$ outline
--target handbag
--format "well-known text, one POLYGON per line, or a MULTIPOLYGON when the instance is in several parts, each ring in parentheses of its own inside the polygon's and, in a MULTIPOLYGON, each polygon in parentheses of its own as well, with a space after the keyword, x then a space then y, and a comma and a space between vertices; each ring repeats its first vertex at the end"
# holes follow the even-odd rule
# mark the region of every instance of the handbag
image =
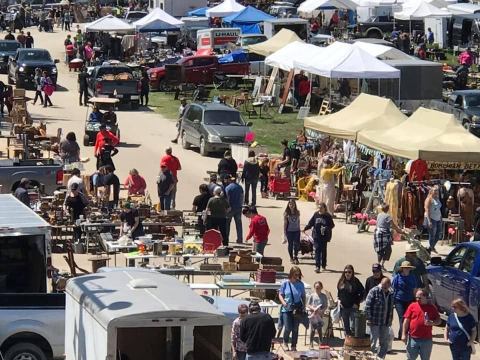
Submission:
MULTIPOLYGON (((458 318, 457 314, 455 312, 454 315, 455 319, 457 323, 457 324, 462 331, 463 331, 467 338, 469 342, 471 341, 471 337, 469 333, 466 331, 458 318)), ((471 353, 474 354, 476 353, 476 350, 474 344, 472 344, 471 349, 472 349, 471 353)))
POLYGON ((300 297, 300 302, 295 302, 293 290, 291 284, 289 280, 288 283, 292 297, 293 304, 289 305, 292 310, 294 316, 299 317, 303 317, 306 315, 305 308, 305 307, 301 298, 300 297))

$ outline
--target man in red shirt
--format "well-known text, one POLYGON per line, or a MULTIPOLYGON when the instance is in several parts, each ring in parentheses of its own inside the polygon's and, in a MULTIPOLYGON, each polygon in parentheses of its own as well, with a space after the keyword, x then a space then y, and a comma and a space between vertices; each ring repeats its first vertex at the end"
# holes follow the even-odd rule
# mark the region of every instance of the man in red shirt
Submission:
POLYGON ((172 154, 172 148, 168 147, 165 151, 166 154, 161 158, 160 163, 166 164, 167 168, 172 174, 175 182, 175 186, 171 192, 171 209, 175 209, 176 205, 176 199, 177 185, 178 181, 177 172, 181 170, 181 164, 178 158, 172 154))
POLYGON ((257 210, 255 206, 244 207, 242 212, 246 217, 250 219, 249 232, 246 238, 246 242, 253 237, 254 241, 254 250, 258 253, 263 255, 265 247, 268 241, 268 237, 270 230, 266 218, 263 216, 258 214, 257 210))
POLYGON ((111 139, 111 144, 109 145, 116 146, 119 144, 119 138, 114 135, 111 131, 107 130, 106 126, 105 124, 101 124, 99 128, 99 132, 97 133, 96 138, 94 149, 94 152, 95 156, 98 156, 102 147, 105 145, 105 139, 107 138, 111 139))
POLYGON ((439 313, 437 309, 434 305, 428 303, 427 294, 425 290, 419 289, 416 293, 416 299, 417 301, 409 305, 404 315, 403 332, 402 338, 407 346, 406 349, 408 360, 416 360, 419 355, 420 355, 421 360, 429 360, 430 358, 433 343, 432 338, 432 325, 439 325, 441 321, 439 313))
POLYGON ((299 101, 298 105, 299 107, 304 106, 307 97, 310 92, 311 88, 310 82, 306 76, 302 76, 299 83, 298 88, 299 101))

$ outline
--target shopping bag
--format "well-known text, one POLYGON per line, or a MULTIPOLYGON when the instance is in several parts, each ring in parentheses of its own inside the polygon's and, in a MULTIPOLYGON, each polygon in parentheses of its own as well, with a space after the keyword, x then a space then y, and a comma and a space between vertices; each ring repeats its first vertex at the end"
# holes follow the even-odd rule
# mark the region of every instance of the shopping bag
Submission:
POLYGON ((340 301, 337 301, 337 305, 336 306, 330 313, 331 318, 332 322, 333 323, 335 324, 339 322, 341 317, 341 308, 340 301))

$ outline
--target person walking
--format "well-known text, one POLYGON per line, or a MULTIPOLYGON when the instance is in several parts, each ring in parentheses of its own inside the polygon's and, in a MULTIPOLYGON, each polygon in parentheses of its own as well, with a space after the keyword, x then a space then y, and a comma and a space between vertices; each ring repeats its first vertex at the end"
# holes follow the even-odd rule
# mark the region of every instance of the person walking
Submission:
POLYGON ((70 215, 70 219, 74 227, 74 241, 77 242, 81 240, 82 231, 81 227, 76 224, 76 220, 79 220, 81 215, 85 215, 85 210, 89 202, 85 195, 80 191, 78 183, 72 183, 70 188, 69 194, 65 197, 64 204, 65 211, 67 211, 70 215))
POLYGON ((111 144, 112 146, 116 146, 119 144, 119 140, 111 131, 107 130, 107 128, 106 124, 102 123, 99 127, 99 132, 97 133, 94 148, 94 155, 98 157, 100 152, 100 150, 104 145, 107 138, 111 139, 111 144))
POLYGON ((354 316, 364 298, 364 287, 356 276, 352 265, 346 265, 342 274, 337 284, 338 297, 341 307, 341 315, 344 325, 345 334, 351 336, 353 335, 350 324, 353 322, 354 316))
POLYGON ((321 265, 324 271, 327 266, 327 245, 330 241, 332 236, 332 231, 335 226, 332 216, 327 211, 327 207, 325 203, 318 203, 318 209, 304 228, 303 233, 312 228, 312 237, 314 241, 315 255, 315 272, 319 274, 321 265))
POLYGON ((161 158, 160 163, 165 163, 168 169, 172 173, 174 181, 174 187, 171 194, 171 208, 174 209, 176 208, 176 197, 178 182, 178 171, 182 170, 181 164, 178 157, 174 156, 172 148, 168 147, 165 151, 165 155, 161 158))
POLYGON ((139 175, 139 173, 137 169, 134 168, 129 171, 129 175, 128 176, 125 180, 123 185, 127 188, 129 196, 134 195, 145 195, 146 186, 146 182, 144 178, 143 177, 139 175))
POLYGON ((241 321, 240 330, 240 340, 246 344, 247 350, 246 360, 272 360, 270 350, 275 333, 275 325, 273 320, 269 314, 262 312, 259 303, 253 300, 249 305, 249 314, 241 321))
POLYGON ((148 106, 149 98, 149 89, 150 91, 149 82, 149 78, 147 72, 143 72, 140 81, 141 85, 140 98, 140 103, 143 107, 143 105, 147 107, 148 106))
POLYGON ((266 218, 258 213, 257 208, 253 206, 248 207, 244 207, 242 212, 246 217, 250 219, 249 232, 246 237, 246 243, 253 237, 254 240, 253 249, 256 253, 263 255, 265 247, 268 242, 268 236, 270 232, 269 226, 266 218))
POLYGON ((116 169, 113 162, 113 156, 115 156, 119 151, 116 147, 112 145, 112 141, 111 139, 107 137, 104 142, 103 146, 100 148, 99 153, 97 159, 97 170, 101 167, 109 165, 110 166, 115 170, 116 169))
POLYGON ((38 68, 35 68, 34 82, 35 86, 35 96, 33 101, 33 105, 35 105, 37 101, 37 99, 40 99, 40 102, 42 106, 44 103, 44 99, 42 93, 42 73, 41 69, 37 67, 38 68))
POLYGON ((302 277, 302 273, 299 267, 293 266, 290 270, 288 280, 282 283, 280 288, 278 297, 282 305, 281 310, 282 321, 284 326, 283 345, 288 350, 289 341, 291 340, 291 351, 296 351, 296 347, 298 338, 298 330, 302 317, 305 313, 306 301, 306 296, 304 283, 301 281, 302 277), (290 340, 290 333, 292 335, 290 340))
POLYGON ((365 283, 365 295, 368 295, 369 291, 374 287, 379 285, 381 281, 385 277, 382 272, 382 268, 380 264, 376 263, 372 265, 372 276, 368 277, 365 283))
POLYGON ((160 171, 159 175, 157 179, 157 187, 160 205, 160 210, 171 210, 171 193, 175 185, 175 181, 171 172, 168 168, 166 163, 161 163, 160 167, 160 171))
POLYGON ((209 200, 212 196, 209 191, 207 184, 201 184, 199 187, 199 195, 195 196, 193 200, 192 208, 192 212, 198 214, 198 228, 201 236, 205 233, 204 211, 205 213, 207 206, 209 200))
POLYGON ((47 71, 43 71, 41 79, 41 88, 44 94, 44 100, 43 107, 52 106, 53 106, 52 101, 51 103, 50 97, 53 93, 54 89, 54 87, 53 83, 51 79, 48 75, 47 71))
POLYGON ((98 169, 106 173, 103 177, 103 182, 105 197, 108 202, 108 208, 113 209, 118 207, 119 200, 120 186, 120 181, 118 177, 114 172, 114 169, 110 165, 108 165, 98 169))
POLYGON ((242 320, 246 318, 248 314, 248 306, 245 304, 239 304, 238 307, 238 317, 233 321, 232 326, 231 336, 232 350, 233 359, 238 360, 245 360, 247 352, 247 346, 240 338, 240 332, 241 324, 242 320))
POLYGON ((222 194, 222 188, 218 185, 213 192, 213 196, 208 201, 206 210, 207 212, 207 230, 212 229, 216 229, 221 233, 222 237, 222 242, 224 246, 228 246, 228 238, 226 230, 226 222, 227 214, 229 210, 229 203, 226 198, 222 194))
POLYGON ((433 344, 432 337, 432 326, 434 325, 438 326, 442 322, 437 308, 433 305, 428 303, 427 292, 422 289, 416 291, 415 297, 417 301, 410 304, 404 315, 403 330, 403 334, 402 338, 406 344, 407 360, 416 360, 419 355, 421 360, 429 360, 433 344))
POLYGON ((419 286, 416 277, 410 271, 415 268, 408 261, 404 261, 400 267, 400 272, 396 274, 393 278, 392 286, 394 291, 394 297, 395 307, 399 320, 400 327, 398 333, 398 338, 401 338, 402 332, 402 326, 405 312, 408 307, 414 300, 416 290, 419 286))
POLYGON ((442 235, 442 214, 441 209, 442 205, 439 196, 439 190, 438 186, 434 186, 430 191, 425 201, 425 224, 428 228, 429 242, 429 251, 437 253, 435 246, 438 241, 442 235))
POLYGON ((62 160, 65 164, 75 163, 80 161, 80 148, 76 140, 76 136, 74 132, 68 132, 64 140, 60 141, 59 148, 59 153, 62 160))
POLYGON ((217 173, 220 178, 221 181, 226 178, 234 176, 236 177, 238 168, 236 161, 232 158, 232 155, 230 150, 226 150, 224 154, 224 156, 219 162, 217 168, 217 173))
POLYGON ((71 31, 72 14, 71 14, 69 10, 66 10, 63 15, 63 26, 62 31, 63 29, 66 31, 71 31))
POLYGON ((176 125, 177 129, 177 133, 175 138, 170 141, 173 143, 178 143, 178 139, 180 136, 182 126, 182 120, 186 110, 187 106, 187 100, 183 97, 182 97, 178 100, 180 100, 180 105, 178 111, 178 117, 176 125))
POLYGON ((28 31, 26 36, 25 45, 26 48, 33 48, 34 46, 34 39, 30 32, 28 31))
POLYGON ((17 41, 20 45, 21 48, 25 48, 26 46, 26 38, 25 34, 23 30, 21 30, 19 34, 18 36, 17 34, 17 41))
POLYGON ((459 298, 452 301, 452 308, 453 312, 448 317, 447 323, 445 328, 444 335, 445 340, 448 341, 453 360, 470 360, 472 354, 475 354, 475 341, 477 334, 477 323, 474 317, 470 314, 469 309, 464 300, 459 298))
POLYGON ((88 85, 87 81, 88 77, 87 70, 85 66, 84 65, 78 75, 78 79, 79 99, 79 105, 81 106, 83 105, 88 106, 87 101, 88 103, 88 85), (83 101, 82 103, 82 99, 83 97, 83 101))
POLYGON ((257 186, 260 174, 260 167, 256 158, 255 152, 251 150, 248 153, 248 159, 244 161, 243 169, 241 177, 241 181, 245 183, 245 197, 244 204, 256 206, 256 196, 257 186), (250 204, 250 192, 250 188, 252 193, 252 201, 250 204))
POLYGON ((374 249, 377 254, 377 260, 385 271, 385 261, 389 261, 391 256, 393 243, 392 228, 398 233, 404 234, 404 231, 399 228, 392 220, 392 218, 388 212, 389 210, 389 204, 381 204, 381 213, 377 217, 377 221, 376 228, 374 234, 374 249))
POLYGON ((365 306, 365 313, 367 321, 367 325, 369 325, 370 329, 371 349, 380 359, 384 359, 388 351, 389 339, 389 329, 392 323, 393 315, 393 292, 391 289, 391 282, 389 278, 386 277, 381 280, 381 283, 370 290, 367 296, 365 306))
POLYGON ((298 253, 300 249, 300 236, 301 232, 300 223, 300 212, 297 207, 296 203, 294 199, 290 199, 284 212, 284 235, 288 243, 288 251, 290 258, 290 262, 297 265, 299 264, 298 257, 298 253))
POLYGON ((401 264, 405 261, 409 261, 414 268, 410 271, 416 277, 419 288, 425 288, 428 284, 428 279, 426 270, 425 265, 421 259, 417 255, 419 249, 415 246, 407 243, 405 251, 405 256, 399 259, 395 264, 393 272, 395 274, 399 273, 401 264))
POLYGON ((316 331, 319 337, 319 344, 321 344, 323 336, 322 337, 323 320, 324 312, 328 307, 328 299, 326 295, 322 292, 323 288, 323 283, 317 280, 314 284, 314 292, 308 297, 307 304, 307 310, 309 311, 310 333, 310 349, 313 349, 314 339, 316 331))
POLYGON ((226 231, 227 235, 227 239, 229 242, 230 231, 232 219, 235 221, 236 233, 236 241, 238 244, 243 243, 242 215, 242 211, 244 195, 243 189, 236 181, 236 176, 232 176, 227 179, 228 184, 225 188, 225 194, 227 199, 229 203, 230 210, 227 214, 226 231))

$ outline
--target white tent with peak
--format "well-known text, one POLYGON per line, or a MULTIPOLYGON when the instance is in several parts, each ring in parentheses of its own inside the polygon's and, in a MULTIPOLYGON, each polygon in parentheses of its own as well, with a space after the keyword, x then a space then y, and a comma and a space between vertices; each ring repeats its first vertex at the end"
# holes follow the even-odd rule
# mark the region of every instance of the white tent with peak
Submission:
POLYGON ((358 5, 353 1, 351 0, 306 0, 300 4, 297 10, 300 14, 301 13, 309 14, 316 10, 323 9, 332 9, 330 8, 345 9, 356 10, 358 5))
POLYGON ((101 31, 106 32, 131 32, 134 30, 133 26, 122 20, 117 18, 112 15, 108 15, 85 25, 85 32, 99 32, 101 31))
POLYGON ((277 67, 288 72, 294 68, 294 61, 295 57, 301 56, 305 58, 309 58, 316 55, 321 54, 324 48, 319 47, 311 44, 307 44, 303 42, 299 41, 295 41, 285 46, 279 50, 273 53, 265 58, 265 64, 273 67, 277 67))
POLYGON ((440 9, 428 2, 421 0, 414 0, 403 3, 402 7, 402 11, 394 13, 394 18, 400 20, 422 20, 427 17, 447 17, 452 16, 450 12, 446 10, 440 9))
POLYGON ((234 0, 224 0, 222 3, 216 6, 211 8, 206 11, 206 16, 209 17, 226 17, 234 14, 244 10, 245 8, 244 6, 238 3, 234 0))
POLYGON ((163 10, 159 8, 155 8, 147 15, 137 21, 133 23, 133 25, 137 31, 154 31, 174 29, 178 29, 184 24, 183 21, 177 19, 167 13, 163 10))

